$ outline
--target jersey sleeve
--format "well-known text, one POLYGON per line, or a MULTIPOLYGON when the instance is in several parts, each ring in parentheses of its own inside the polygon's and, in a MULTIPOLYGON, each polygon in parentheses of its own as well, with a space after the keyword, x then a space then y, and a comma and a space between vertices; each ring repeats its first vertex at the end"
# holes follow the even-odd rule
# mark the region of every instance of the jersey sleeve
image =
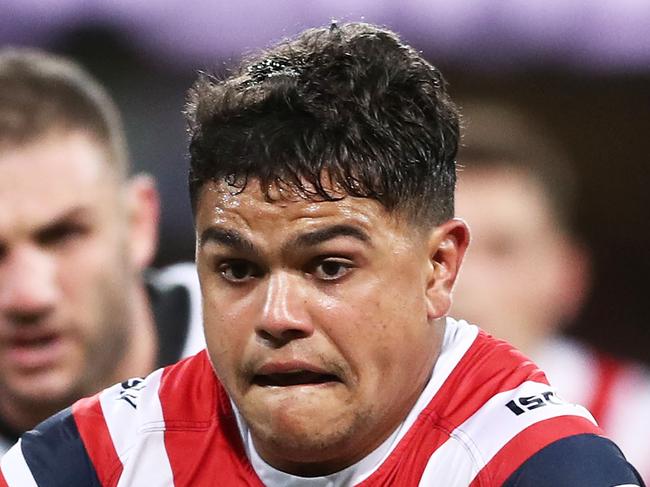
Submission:
POLYGON ((24 434, 18 442, 3 456, 0 466, 1 468, 0 486, 17 487, 62 487, 67 486, 90 487, 100 487, 100 482, 81 438, 70 407, 45 421, 32 430, 24 434))
POLYGON ((543 448, 520 466, 504 483, 503 487, 619 487, 644 486, 643 480, 632 465, 628 463, 616 445, 606 438, 592 434, 580 434, 561 439, 543 448))

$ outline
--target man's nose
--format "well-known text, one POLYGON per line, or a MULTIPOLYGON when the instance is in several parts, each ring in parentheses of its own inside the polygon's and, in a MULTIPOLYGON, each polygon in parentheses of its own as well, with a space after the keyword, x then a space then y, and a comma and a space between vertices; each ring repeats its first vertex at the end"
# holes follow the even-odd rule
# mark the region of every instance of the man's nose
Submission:
POLYGON ((55 257, 51 255, 46 251, 35 246, 26 245, 11 250, 0 263, 0 311, 11 318, 18 320, 28 320, 48 312, 52 309, 60 297, 60 293, 57 282, 55 257))
POLYGON ((280 344, 296 339, 310 336, 314 330, 312 321, 309 313, 304 284, 300 276, 287 272, 277 272, 269 275, 265 292, 263 308, 256 332, 264 339, 280 344))

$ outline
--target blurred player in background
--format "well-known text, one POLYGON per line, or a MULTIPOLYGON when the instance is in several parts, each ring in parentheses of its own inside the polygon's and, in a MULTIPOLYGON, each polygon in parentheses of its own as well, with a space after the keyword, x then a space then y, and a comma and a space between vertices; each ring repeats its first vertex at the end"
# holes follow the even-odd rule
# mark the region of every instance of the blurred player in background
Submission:
POLYGON ((460 167, 456 201, 456 214, 467 221, 472 232, 472 241, 456 288, 452 314, 477 323, 496 336, 511 342, 535 360, 566 399, 586 406, 642 473, 650 474, 650 373, 640 365, 620 361, 562 334, 576 317, 589 290, 591 276, 589 254, 573 230, 573 212, 576 205, 576 176, 565 152, 545 128, 514 108, 492 102, 475 100, 462 104, 465 133, 458 159, 460 167))
POLYGON ((157 248, 158 196, 152 179, 143 175, 130 177, 125 140, 117 110, 104 89, 81 68, 67 60, 34 50, 6 48, 0 51, 0 451, 6 450, 23 432, 80 397, 128 377, 142 375, 201 348, 203 342, 200 324, 198 285, 193 266, 180 265, 142 277, 157 248))

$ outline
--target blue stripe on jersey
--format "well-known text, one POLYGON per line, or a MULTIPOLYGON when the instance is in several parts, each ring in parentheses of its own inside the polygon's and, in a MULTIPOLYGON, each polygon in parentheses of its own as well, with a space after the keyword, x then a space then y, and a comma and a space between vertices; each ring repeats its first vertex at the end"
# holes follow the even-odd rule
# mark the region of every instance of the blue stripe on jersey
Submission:
POLYGON ((636 471, 627 461, 616 445, 608 439, 592 434, 580 434, 559 440, 542 449, 529 459, 517 470, 510 477, 502 487, 609 487, 621 485, 645 486, 640 476, 636 471))
POLYGON ((24 434, 21 441, 23 455, 39 487, 101 487, 95 470, 84 446, 72 414, 71 407, 58 413, 24 434))

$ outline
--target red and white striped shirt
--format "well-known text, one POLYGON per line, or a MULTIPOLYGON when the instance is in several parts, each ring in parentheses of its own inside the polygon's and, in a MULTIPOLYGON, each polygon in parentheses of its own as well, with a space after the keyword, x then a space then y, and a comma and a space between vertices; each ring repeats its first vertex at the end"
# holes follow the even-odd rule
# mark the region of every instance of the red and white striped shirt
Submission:
MULTIPOLYGON (((426 387, 404 422, 377 450, 358 463, 329 476, 313 478, 295 477, 271 468, 256 453, 246 427, 214 373, 205 351, 169 367, 156 371, 143 380, 130 380, 80 401, 26 435, 2 458, 0 486, 150 486, 285 486, 292 485, 315 486, 447 486, 548 485, 527 483, 523 480, 544 472, 551 455, 575 454, 577 463, 583 447, 574 446, 578 440, 603 455, 604 463, 611 461, 614 478, 601 484, 585 477, 584 486, 643 485, 623 458, 602 448, 599 428, 587 410, 559 398, 537 366, 505 342, 493 338, 472 325, 448 319, 442 350, 426 387)), ((573 475, 578 475, 570 462, 565 468, 573 475)), ((559 474, 551 468, 549 475, 559 474)), ((592 475, 593 467, 584 475, 592 475)))

